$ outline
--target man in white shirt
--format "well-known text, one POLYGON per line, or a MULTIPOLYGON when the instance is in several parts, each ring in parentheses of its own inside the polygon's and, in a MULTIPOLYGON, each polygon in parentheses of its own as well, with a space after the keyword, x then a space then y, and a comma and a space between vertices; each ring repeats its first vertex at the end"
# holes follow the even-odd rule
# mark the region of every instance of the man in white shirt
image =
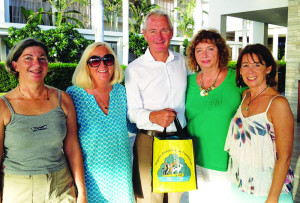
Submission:
MULTIPOLYGON (((146 53, 131 63, 125 70, 125 80, 128 104, 128 117, 131 122, 135 123, 140 130, 135 141, 134 152, 133 175, 133 183, 137 202, 163 203, 164 193, 153 193, 151 184, 152 180, 151 174, 152 172, 152 148, 153 136, 161 134, 164 128, 167 127, 167 132, 172 132, 177 131, 173 122, 176 113, 183 128, 186 124, 185 115, 185 92, 186 88, 188 71, 186 65, 185 58, 179 54, 169 50, 170 41, 173 36, 173 28, 168 15, 161 11, 153 11, 146 16, 143 31, 144 38, 148 42, 149 46, 146 53)), ((168 201, 173 203, 180 202, 181 193, 168 193, 168 201)))

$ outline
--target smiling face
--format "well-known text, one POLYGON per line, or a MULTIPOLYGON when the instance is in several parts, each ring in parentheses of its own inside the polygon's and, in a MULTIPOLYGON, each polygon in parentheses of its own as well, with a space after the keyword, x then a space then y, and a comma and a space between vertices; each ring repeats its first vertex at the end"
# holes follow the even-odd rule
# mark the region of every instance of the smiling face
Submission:
MULTIPOLYGON (((88 65, 91 76, 94 83, 97 82, 101 82, 110 83, 112 77, 114 72, 114 65, 109 65, 111 66, 105 65, 103 61, 101 61, 100 65, 97 67, 92 67, 89 65, 88 65)), ((91 52, 90 56, 95 56, 93 55, 100 56, 102 59, 104 55, 111 54, 107 48, 103 46, 98 46, 91 52)))
POLYGON ((151 54, 153 55, 161 53, 165 53, 168 54, 168 50, 171 38, 173 37, 173 30, 171 30, 167 17, 163 16, 158 16, 152 15, 154 16, 150 16, 147 20, 147 23, 146 30, 143 30, 143 34, 145 39, 148 43, 151 54))
POLYGON ((197 63, 201 68, 202 69, 215 68, 219 68, 219 55, 217 46, 212 43, 209 41, 205 42, 200 42, 195 48, 195 56, 197 63))
POLYGON ((249 55, 251 54, 245 54, 242 58, 241 68, 240 69, 240 73, 245 83, 249 88, 253 88, 258 87, 256 88, 262 87, 267 85, 266 77, 271 71, 271 66, 267 67, 266 68, 265 61, 262 61, 262 63, 259 62, 259 57, 255 54, 249 55))
POLYGON ((43 81, 48 71, 48 62, 45 51, 42 47, 36 46, 30 46, 32 47, 27 47, 22 53, 18 59, 17 61, 13 61, 12 64, 13 68, 19 73, 19 80, 22 81, 29 80, 27 81, 39 82, 43 81))

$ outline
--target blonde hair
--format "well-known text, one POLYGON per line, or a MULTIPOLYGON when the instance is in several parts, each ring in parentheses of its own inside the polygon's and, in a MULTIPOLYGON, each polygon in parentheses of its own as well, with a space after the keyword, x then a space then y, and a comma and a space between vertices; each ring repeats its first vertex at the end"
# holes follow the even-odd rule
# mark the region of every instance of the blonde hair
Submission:
POLYGON ((107 43, 103 42, 95 42, 87 47, 82 55, 82 56, 74 72, 72 79, 72 83, 77 86, 83 88, 91 89, 94 88, 94 85, 90 75, 89 67, 88 66, 87 61, 94 49, 100 46, 106 47, 109 52, 109 53, 113 55, 115 59, 114 64, 114 72, 110 82, 111 85, 122 82, 123 78, 123 72, 117 59, 116 55, 112 49, 107 43))

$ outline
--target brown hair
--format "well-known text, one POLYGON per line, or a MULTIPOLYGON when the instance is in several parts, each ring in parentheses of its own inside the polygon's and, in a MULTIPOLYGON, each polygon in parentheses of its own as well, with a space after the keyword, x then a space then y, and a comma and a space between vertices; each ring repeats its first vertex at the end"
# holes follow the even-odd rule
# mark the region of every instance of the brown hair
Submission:
POLYGON ((255 44, 251 45, 248 45, 243 49, 239 55, 236 67, 236 80, 237 86, 247 86, 243 80, 242 76, 241 76, 240 72, 242 61, 243 56, 247 54, 249 54, 253 60, 253 55, 257 56, 259 60, 259 64, 260 63, 267 66, 266 67, 272 66, 271 71, 268 75, 267 73, 266 81, 268 85, 272 87, 276 85, 277 83, 275 80, 277 65, 269 48, 263 45, 259 44, 255 44))
POLYGON ((18 61, 19 58, 22 54, 25 49, 29 47, 36 46, 43 48, 46 54, 46 57, 49 58, 49 53, 48 48, 44 43, 37 40, 33 38, 27 38, 22 40, 14 46, 12 47, 6 59, 6 65, 5 67, 8 72, 18 77, 18 72, 13 68, 12 63, 14 61, 18 61))
POLYGON ((199 68, 201 69, 197 63, 195 56, 195 49, 198 44, 202 42, 206 42, 211 43, 217 46, 219 55, 219 68, 223 67, 227 67, 227 66, 229 59, 229 49, 224 38, 215 30, 214 29, 210 29, 208 30, 200 30, 193 38, 189 45, 187 50, 187 54, 189 69, 194 72, 200 71, 199 68))

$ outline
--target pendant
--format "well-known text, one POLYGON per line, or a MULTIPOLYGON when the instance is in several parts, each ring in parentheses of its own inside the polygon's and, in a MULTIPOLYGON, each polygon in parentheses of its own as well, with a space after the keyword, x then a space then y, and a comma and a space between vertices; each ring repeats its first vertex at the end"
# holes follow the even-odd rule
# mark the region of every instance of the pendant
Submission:
POLYGON ((209 92, 205 90, 203 90, 200 92, 200 96, 205 97, 203 96, 208 96, 209 94, 209 92))
POLYGON ((246 106, 244 110, 247 111, 248 111, 249 107, 248 109, 248 105, 247 108, 246 106))

